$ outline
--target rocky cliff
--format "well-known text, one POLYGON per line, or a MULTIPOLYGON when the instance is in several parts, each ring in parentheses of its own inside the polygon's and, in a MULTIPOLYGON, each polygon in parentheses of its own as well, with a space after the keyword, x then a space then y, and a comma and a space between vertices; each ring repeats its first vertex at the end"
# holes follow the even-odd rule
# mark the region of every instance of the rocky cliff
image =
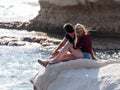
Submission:
POLYGON ((73 24, 80 23, 81 23, 88 27, 89 29, 94 30, 96 30, 92 33, 97 36, 105 36, 119 37, 120 31, 120 0, 39 0, 40 6, 41 6, 41 10, 39 11, 39 15, 34 18, 34 19, 29 22, 32 22, 28 25, 28 29, 34 29, 41 30, 54 33, 58 32, 61 33, 63 32, 62 29, 63 24, 67 22, 69 22, 73 24))

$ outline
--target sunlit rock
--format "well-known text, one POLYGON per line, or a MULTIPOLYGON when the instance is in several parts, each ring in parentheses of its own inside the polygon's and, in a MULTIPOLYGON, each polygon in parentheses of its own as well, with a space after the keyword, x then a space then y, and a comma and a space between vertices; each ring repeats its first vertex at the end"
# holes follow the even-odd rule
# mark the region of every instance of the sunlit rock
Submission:
POLYGON ((110 61, 103 60, 97 61, 97 62, 93 60, 83 59, 77 59, 79 60, 74 60, 66 62, 62 62, 57 64, 47 66, 44 73, 43 74, 39 73, 33 80, 33 82, 34 90, 119 90, 120 88, 120 60, 108 60, 110 61))

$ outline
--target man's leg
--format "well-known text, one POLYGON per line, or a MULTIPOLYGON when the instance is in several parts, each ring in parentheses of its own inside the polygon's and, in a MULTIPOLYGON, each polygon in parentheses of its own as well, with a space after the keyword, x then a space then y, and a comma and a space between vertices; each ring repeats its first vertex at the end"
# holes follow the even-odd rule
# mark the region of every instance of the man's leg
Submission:
MULTIPOLYGON (((50 63, 56 63, 62 60, 65 54, 66 56, 67 52, 68 51, 69 51, 68 47, 69 49, 69 42, 67 42, 60 52, 59 52, 55 58, 50 58, 50 59, 46 61, 38 60, 38 63, 45 67, 50 63)), ((68 58, 67 56, 66 58, 68 58)), ((66 59, 65 58, 65 60, 66 60, 66 59)))
POLYGON ((69 43, 68 41, 58 54, 55 58, 54 61, 53 59, 51 63, 53 63, 61 61, 63 59, 64 55, 66 55, 69 50, 69 43))
POLYGON ((53 59, 59 54, 59 50, 58 52, 56 52, 54 56, 52 54, 49 59, 53 59))

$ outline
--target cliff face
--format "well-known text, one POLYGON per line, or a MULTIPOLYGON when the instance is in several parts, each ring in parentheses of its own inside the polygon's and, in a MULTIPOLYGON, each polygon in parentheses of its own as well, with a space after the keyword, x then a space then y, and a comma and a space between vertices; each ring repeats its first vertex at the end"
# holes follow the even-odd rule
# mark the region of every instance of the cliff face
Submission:
POLYGON ((84 24, 85 25, 91 29, 94 30, 96 30, 96 32, 99 32, 98 34, 96 33, 96 35, 99 35, 101 32, 103 36, 110 36, 108 35, 116 36, 118 32, 120 35, 120 1, 118 0, 39 0, 40 6, 41 6, 41 10, 39 11, 39 15, 31 21, 31 22, 28 27, 28 28, 46 31, 49 32, 55 33, 59 31, 60 32, 64 32, 61 30, 64 23, 69 22, 73 24, 80 23, 84 24), (109 34, 106 34, 107 33, 109 34))

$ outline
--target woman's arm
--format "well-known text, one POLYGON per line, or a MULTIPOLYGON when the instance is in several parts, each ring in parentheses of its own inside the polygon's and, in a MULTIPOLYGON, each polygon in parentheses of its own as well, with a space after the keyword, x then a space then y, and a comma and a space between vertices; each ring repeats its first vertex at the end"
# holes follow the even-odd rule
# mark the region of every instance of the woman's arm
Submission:
POLYGON ((94 54, 94 53, 93 49, 90 54, 91 54, 92 59, 97 60, 97 59, 94 54))

